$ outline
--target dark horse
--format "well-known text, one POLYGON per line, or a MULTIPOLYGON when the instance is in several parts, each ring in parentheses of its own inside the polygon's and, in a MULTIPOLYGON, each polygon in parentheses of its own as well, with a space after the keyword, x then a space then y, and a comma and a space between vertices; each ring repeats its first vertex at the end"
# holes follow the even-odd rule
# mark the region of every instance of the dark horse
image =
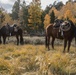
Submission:
POLYGON ((3 44, 7 43, 6 42, 6 37, 12 36, 16 36, 17 42, 17 44, 18 46, 20 41, 20 44, 23 44, 23 32, 21 28, 15 24, 13 25, 7 25, 9 24, 6 25, 2 27, 1 26, 0 33, 0 43, 2 43, 1 38, 2 36, 3 40, 3 44))
POLYGON ((73 38, 75 37, 76 39, 76 28, 71 20, 65 21, 57 20, 53 23, 55 24, 50 24, 50 25, 46 27, 46 33, 45 37, 46 35, 45 43, 46 41, 46 46, 48 49, 49 50, 50 36, 52 37, 52 42, 51 42, 53 50, 54 48, 54 44, 55 38, 60 39, 64 39, 64 50, 63 51, 64 53, 67 45, 67 41, 68 43, 68 51, 69 53, 71 43, 73 38))

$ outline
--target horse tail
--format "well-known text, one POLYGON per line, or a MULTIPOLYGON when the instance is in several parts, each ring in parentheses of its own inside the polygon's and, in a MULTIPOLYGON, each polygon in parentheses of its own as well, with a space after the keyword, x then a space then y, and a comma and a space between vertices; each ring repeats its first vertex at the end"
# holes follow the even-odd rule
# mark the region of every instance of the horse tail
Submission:
POLYGON ((45 46, 47 49, 48 45, 48 32, 47 34, 48 31, 46 27, 45 36, 45 46))
POLYGON ((75 38, 75 46, 76 44, 76 36, 75 38))
POLYGON ((1 32, 0 35, 0 45, 2 43, 1 38, 1 32))
POLYGON ((45 35, 45 45, 47 48, 47 35, 45 35))
POLYGON ((76 27, 74 27, 74 32, 75 42, 75 46, 76 44, 76 27))

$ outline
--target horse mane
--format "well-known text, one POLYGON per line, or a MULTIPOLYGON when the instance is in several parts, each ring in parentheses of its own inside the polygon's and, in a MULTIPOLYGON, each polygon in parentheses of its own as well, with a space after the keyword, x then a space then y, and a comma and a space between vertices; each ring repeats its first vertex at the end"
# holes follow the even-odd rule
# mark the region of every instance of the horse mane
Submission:
POLYGON ((76 27, 74 23, 73 24, 72 20, 68 20, 71 24, 72 27, 74 31, 74 35, 76 39, 76 27))

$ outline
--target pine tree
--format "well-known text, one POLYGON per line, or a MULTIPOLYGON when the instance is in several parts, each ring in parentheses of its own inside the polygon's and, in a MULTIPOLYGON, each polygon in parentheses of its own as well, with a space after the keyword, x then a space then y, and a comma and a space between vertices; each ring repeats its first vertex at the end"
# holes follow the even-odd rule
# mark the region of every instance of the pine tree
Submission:
POLYGON ((15 1, 15 2, 12 9, 12 16, 13 20, 17 20, 19 17, 18 13, 19 15, 20 6, 20 0, 19 0, 15 1))
POLYGON ((53 23, 54 23, 55 17, 55 16, 53 9, 50 15, 50 22, 53 23))
POLYGON ((21 8, 19 14, 19 19, 23 29, 27 30, 28 32, 28 6, 26 6, 26 2, 24 0, 22 4, 21 3, 21 8))
POLYGON ((1 26, 2 24, 5 20, 5 16, 2 10, 2 8, 0 8, 0 22, 1 26))

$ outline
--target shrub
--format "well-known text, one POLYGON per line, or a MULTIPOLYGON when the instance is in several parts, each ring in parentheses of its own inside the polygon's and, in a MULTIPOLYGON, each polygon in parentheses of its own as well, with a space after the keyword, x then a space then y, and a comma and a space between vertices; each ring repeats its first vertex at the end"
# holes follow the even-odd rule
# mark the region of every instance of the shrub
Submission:
POLYGON ((27 38, 25 38, 25 44, 34 44, 35 45, 44 44, 44 38, 42 37, 30 37, 32 38, 29 37, 27 38))

